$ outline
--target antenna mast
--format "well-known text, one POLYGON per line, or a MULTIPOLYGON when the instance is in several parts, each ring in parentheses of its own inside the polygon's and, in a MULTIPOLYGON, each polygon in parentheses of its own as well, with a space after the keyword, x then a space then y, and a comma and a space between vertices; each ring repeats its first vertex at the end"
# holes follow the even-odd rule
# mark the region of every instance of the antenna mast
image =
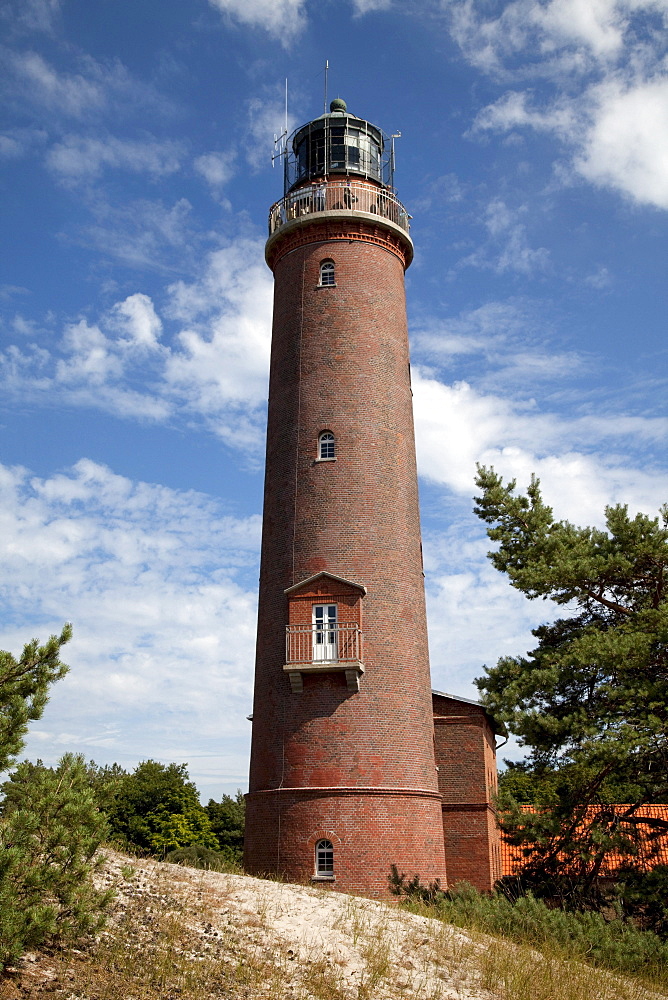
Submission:
POLYGON ((326 59, 325 69, 324 80, 324 114, 328 113, 327 112, 327 106, 328 84, 328 79, 329 63, 326 59))
POLYGON ((286 77, 285 82, 285 111, 284 128, 280 136, 274 133, 274 152, 271 159, 273 168, 276 160, 281 158, 287 151, 288 119, 288 80, 286 77))

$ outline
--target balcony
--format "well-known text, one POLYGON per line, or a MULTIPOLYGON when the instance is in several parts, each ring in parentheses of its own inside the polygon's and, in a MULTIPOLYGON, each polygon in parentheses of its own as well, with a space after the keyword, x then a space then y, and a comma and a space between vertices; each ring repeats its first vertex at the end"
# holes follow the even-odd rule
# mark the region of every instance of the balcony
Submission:
POLYGON ((269 235, 271 236, 288 223, 319 213, 338 213, 370 215, 397 226, 408 234, 410 217, 405 208, 390 189, 367 183, 336 181, 307 184, 290 192, 272 206, 269 215, 269 235))
POLYGON ((359 691, 360 678, 364 671, 362 659, 362 633, 357 625, 335 624, 327 624, 322 626, 307 625, 286 626, 286 654, 283 669, 288 675, 293 693, 303 692, 303 674, 341 672, 345 672, 348 691, 359 691))

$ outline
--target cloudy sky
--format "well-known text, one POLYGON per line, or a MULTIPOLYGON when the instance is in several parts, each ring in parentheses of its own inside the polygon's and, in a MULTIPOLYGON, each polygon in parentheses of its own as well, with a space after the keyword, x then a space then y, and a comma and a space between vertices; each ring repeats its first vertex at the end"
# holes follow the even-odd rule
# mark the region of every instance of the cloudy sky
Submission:
POLYGON ((274 134, 283 128, 286 76, 290 129, 323 112, 325 59, 330 62, 329 97, 343 96, 353 113, 398 132, 396 185, 412 216, 416 257, 407 277, 434 687, 471 698, 483 664, 529 648, 530 629, 550 614, 549 605, 525 602, 486 562, 487 540, 471 509, 476 460, 525 482, 535 470, 558 517, 599 524, 606 504, 620 501, 653 514, 666 499, 666 238, 668 231, 668 0, 132 0, 5 0, 0 12, 4 123, 0 144, 4 250, 0 290, 0 544, 2 548, 0 647, 18 651, 24 641, 74 622, 75 636, 65 656, 72 669, 31 731, 28 753, 51 763, 68 749, 130 768, 143 759, 185 762, 205 797, 245 787, 248 751, 272 281, 262 258, 268 208, 282 193, 280 172, 270 166, 274 134))

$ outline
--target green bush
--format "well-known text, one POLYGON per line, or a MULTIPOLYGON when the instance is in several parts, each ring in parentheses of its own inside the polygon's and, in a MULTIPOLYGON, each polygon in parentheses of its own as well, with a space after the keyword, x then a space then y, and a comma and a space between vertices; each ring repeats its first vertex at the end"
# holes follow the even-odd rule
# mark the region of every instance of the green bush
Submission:
POLYGON ((149 760, 139 764, 133 773, 114 774, 113 779, 102 783, 109 797, 104 807, 107 814, 114 839, 123 846, 138 848, 152 854, 164 856, 165 852, 196 843, 215 850, 220 845, 212 830, 207 812, 201 805, 196 787, 189 779, 186 765, 168 764, 149 760))
POLYGON ((235 796, 223 795, 220 802, 210 799, 206 808, 212 831, 216 837, 221 851, 225 852, 238 863, 242 862, 245 822, 245 797, 239 789, 235 796))
POLYGON ((108 831, 106 820, 99 810, 90 786, 83 756, 65 755, 55 769, 27 762, 21 763, 2 787, 4 798, 0 820, 0 967, 16 961, 27 948, 36 947, 57 936, 60 941, 74 940, 81 935, 98 929, 102 922, 102 913, 111 893, 96 891, 90 876, 100 862, 93 857, 108 831))
POLYGON ((466 883, 459 883, 447 891, 440 890, 436 883, 426 887, 416 878, 408 879, 393 866, 390 881, 392 891, 410 903, 429 908, 430 912, 447 923, 507 938, 565 958, 576 959, 625 974, 641 974, 647 978, 668 985, 668 944, 652 932, 639 930, 628 922, 618 919, 607 920, 598 912, 573 912, 550 907, 529 893, 513 900, 501 892, 488 895, 482 894, 466 883))
POLYGON ((189 846, 170 851, 165 857, 165 861, 190 867, 206 870, 222 872, 236 872, 240 871, 236 856, 230 850, 216 851, 198 844, 194 844, 189 846))
POLYGON ((615 887, 615 894, 618 904, 624 913, 645 930, 652 930, 664 939, 668 939, 668 865, 657 865, 646 873, 631 869, 619 872, 619 880, 615 887))

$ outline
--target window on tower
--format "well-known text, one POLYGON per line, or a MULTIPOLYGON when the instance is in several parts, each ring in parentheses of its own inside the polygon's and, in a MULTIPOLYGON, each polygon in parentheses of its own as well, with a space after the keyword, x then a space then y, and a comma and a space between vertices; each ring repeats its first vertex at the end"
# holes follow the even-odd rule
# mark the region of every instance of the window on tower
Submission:
POLYGON ((320 267, 320 280, 319 282, 320 286, 335 286, 335 266, 333 260, 326 260, 321 262, 320 267))
POLYGON ((315 872, 316 876, 327 877, 333 877, 334 873, 334 856, 333 845, 330 840, 322 839, 317 842, 315 848, 315 872))
POLYGON ((321 460, 330 460, 336 458, 335 449, 335 437, 333 433, 329 431, 324 431, 319 435, 318 442, 318 458, 321 460))

